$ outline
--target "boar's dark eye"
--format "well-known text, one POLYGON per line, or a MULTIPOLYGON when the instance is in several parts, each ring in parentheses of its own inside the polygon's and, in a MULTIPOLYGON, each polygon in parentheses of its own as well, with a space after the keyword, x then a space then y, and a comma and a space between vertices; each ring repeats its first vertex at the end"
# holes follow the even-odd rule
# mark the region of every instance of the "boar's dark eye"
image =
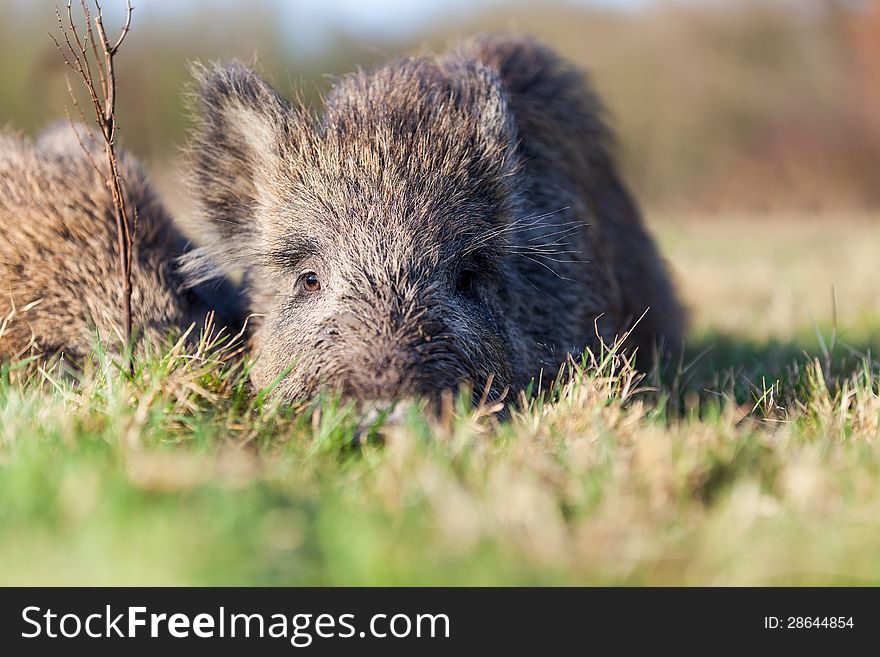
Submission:
POLYGON ((308 292, 316 292, 321 289, 321 285, 319 277, 315 272, 310 271, 302 274, 302 285, 304 290, 308 292))
POLYGON ((463 270, 458 275, 456 282, 456 292, 466 293, 472 290, 477 274, 474 270, 463 270))

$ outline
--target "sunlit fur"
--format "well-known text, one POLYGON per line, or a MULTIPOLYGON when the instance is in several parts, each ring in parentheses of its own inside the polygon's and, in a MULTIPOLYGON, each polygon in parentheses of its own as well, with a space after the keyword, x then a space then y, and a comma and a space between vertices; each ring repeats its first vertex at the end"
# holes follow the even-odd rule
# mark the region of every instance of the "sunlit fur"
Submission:
MULTIPOLYGON (((119 350, 122 331, 122 316, 114 208, 107 182, 103 143, 95 133, 66 123, 47 131, 35 144, 15 134, 0 134, 0 320, 0 359, 16 359, 34 355, 49 356, 59 352, 75 363, 93 351, 99 334, 109 350, 119 350)), ((187 244, 159 202, 138 162, 121 151, 118 160, 131 211, 137 216, 132 265, 132 323, 141 345, 159 346, 194 322, 200 325, 209 309, 227 310, 235 303, 235 292, 218 282, 211 289, 224 291, 214 297, 206 285, 188 291, 174 261, 187 250, 187 244)))
POLYGON ((212 274, 212 267, 244 271, 257 321, 253 341, 258 360, 252 376, 258 386, 283 378, 279 389, 288 399, 307 395, 326 385, 367 401, 414 395, 434 396, 465 383, 478 393, 491 382, 491 396, 523 388, 533 377, 553 375, 568 356, 621 334, 646 312, 630 339, 649 363, 655 345, 678 346, 682 318, 665 270, 612 161, 600 104, 581 73, 533 41, 497 35, 472 41, 439 56, 428 55, 395 61, 371 73, 358 72, 338 80, 317 117, 281 96, 248 68, 235 63, 199 72, 201 120, 192 145, 194 189, 211 235, 205 250, 185 264, 196 282, 212 274), (305 292, 300 277, 307 270, 319 274, 321 291, 305 292), (471 291, 456 290, 456 280, 463 270, 477 272, 471 291))

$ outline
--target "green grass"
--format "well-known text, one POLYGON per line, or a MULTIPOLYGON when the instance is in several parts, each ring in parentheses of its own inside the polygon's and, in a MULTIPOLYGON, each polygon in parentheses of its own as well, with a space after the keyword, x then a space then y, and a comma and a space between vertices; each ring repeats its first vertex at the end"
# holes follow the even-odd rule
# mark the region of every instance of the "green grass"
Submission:
MULTIPOLYGON (((329 397, 292 410, 246 388, 246 367, 220 346, 191 353, 179 347, 145 360, 131 377, 100 356, 81 380, 6 366, 0 372, 0 584, 440 584, 880 584, 880 461, 877 450, 880 421, 880 365, 876 354, 880 308, 852 302, 877 292, 876 280, 828 276, 836 291, 837 318, 806 312, 788 328, 765 293, 817 304, 829 288, 801 277, 823 277, 827 264, 862 268, 849 249, 861 251, 877 232, 871 223, 851 232, 824 225, 829 239, 802 258, 773 262, 773 276, 740 295, 750 301, 730 309, 722 292, 760 265, 771 247, 741 248, 754 237, 742 222, 728 226, 664 224, 660 239, 677 265, 694 327, 688 355, 674 373, 641 380, 616 356, 580 371, 546 400, 532 400, 501 423, 489 413, 452 406, 440 420, 426 420, 414 406, 400 424, 370 431, 370 440, 352 444, 361 418, 329 397), (713 246, 715 295, 704 295, 713 278, 694 271, 718 232, 727 230, 729 249, 713 246), (754 328, 762 311, 768 323, 754 328)), ((761 234, 783 251, 814 244, 811 229, 786 230, 784 224, 761 234)))

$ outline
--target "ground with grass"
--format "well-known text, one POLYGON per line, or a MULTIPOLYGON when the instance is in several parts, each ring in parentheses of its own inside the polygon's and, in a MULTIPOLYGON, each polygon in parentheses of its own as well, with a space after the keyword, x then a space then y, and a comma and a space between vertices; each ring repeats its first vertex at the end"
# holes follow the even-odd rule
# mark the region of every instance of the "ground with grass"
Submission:
POLYGON ((360 418, 329 398, 292 410, 247 390, 243 368, 222 348, 192 353, 174 347, 140 365, 132 377, 99 360, 81 382, 70 382, 49 371, 31 373, 5 365, 0 375, 0 584, 634 584, 880 584, 880 461, 878 457, 880 305, 876 266, 880 229, 875 217, 803 217, 683 219, 661 217, 654 223, 690 310, 692 328, 686 357, 673 371, 639 380, 620 358, 604 354, 548 399, 529 401, 501 423, 490 412, 451 407, 440 420, 427 421, 414 408, 399 426, 371 428, 353 445, 360 418))

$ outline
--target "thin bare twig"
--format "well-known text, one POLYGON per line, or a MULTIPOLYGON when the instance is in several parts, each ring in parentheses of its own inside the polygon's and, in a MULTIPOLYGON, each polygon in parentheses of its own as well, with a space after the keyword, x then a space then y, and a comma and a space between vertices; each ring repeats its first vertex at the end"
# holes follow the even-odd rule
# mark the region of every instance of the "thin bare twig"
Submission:
MULTIPOLYGON (((126 15, 124 24, 116 40, 112 42, 107 35, 103 20, 103 12, 99 0, 94 0, 94 14, 89 8, 87 0, 78 0, 85 20, 85 28, 78 26, 73 8, 73 0, 66 0, 66 22, 57 6, 55 11, 58 24, 64 43, 51 36, 66 65, 77 74, 84 86, 95 113, 95 122, 103 138, 108 171, 107 185, 112 197, 117 231, 117 243, 124 346, 125 354, 132 345, 131 278, 133 235, 136 231, 136 214, 131 222, 124 182, 120 174, 116 150, 116 84, 115 57, 130 30, 133 11, 131 0, 126 0, 126 15)), ((72 126, 82 148, 90 162, 98 168, 90 150, 84 144, 76 127, 72 126)), ((84 115, 68 79, 68 90, 72 103, 84 120, 84 115)))

